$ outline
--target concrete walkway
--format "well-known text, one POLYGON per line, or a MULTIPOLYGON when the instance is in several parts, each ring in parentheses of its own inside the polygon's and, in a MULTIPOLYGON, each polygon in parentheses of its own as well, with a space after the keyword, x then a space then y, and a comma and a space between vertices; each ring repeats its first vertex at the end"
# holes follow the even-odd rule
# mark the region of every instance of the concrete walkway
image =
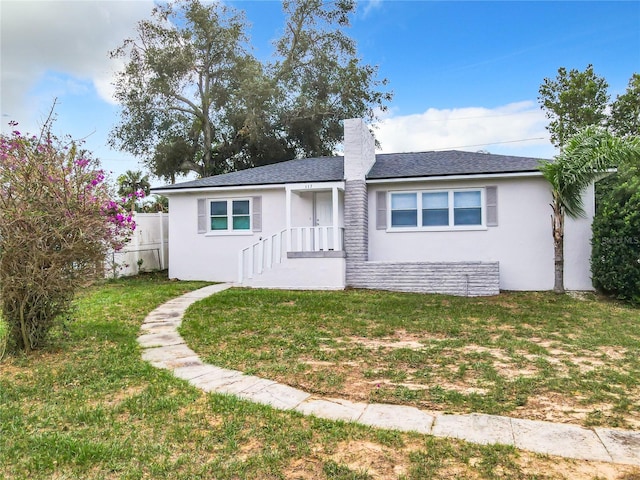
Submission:
POLYGON ((326 419, 350 421, 379 428, 418 432, 434 436, 455 438, 481 444, 499 443, 538 453, 577 459, 601 461, 640 466, 640 432, 601 428, 588 429, 577 426, 480 414, 458 415, 428 413, 413 407, 379 404, 354 403, 346 400, 319 397, 277 382, 206 364, 185 343, 177 331, 185 311, 194 302, 231 287, 231 284, 219 284, 206 287, 184 295, 161 305, 147 316, 141 328, 142 333, 138 340, 143 349, 143 359, 157 367, 171 370, 175 376, 184 379, 202 391, 228 394, 283 410, 292 410, 326 419))

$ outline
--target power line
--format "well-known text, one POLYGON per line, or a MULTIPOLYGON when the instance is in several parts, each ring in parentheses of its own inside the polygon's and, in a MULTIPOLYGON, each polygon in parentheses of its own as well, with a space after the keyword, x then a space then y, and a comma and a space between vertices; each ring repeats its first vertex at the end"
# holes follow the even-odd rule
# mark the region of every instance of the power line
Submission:
POLYGON ((498 114, 488 115, 482 115, 459 117, 454 117, 434 119, 427 119, 427 118, 420 120, 426 122, 440 122, 460 120, 473 119, 480 119, 500 117, 529 114, 536 114, 540 113, 540 110, 528 110, 530 111, 525 111, 509 113, 498 114))
POLYGON ((536 138, 531 138, 518 140, 504 141, 487 143, 483 144, 475 144, 467 145, 455 146, 440 148, 433 149, 433 151, 442 151, 460 148, 464 148, 475 147, 495 145, 502 144, 517 143, 538 140, 544 140, 544 137, 534 137, 536 138))

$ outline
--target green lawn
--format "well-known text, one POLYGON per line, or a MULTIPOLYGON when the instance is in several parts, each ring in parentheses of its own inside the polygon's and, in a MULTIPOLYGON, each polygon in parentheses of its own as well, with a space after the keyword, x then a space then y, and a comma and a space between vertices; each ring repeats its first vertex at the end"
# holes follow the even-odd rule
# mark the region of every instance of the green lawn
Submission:
MULTIPOLYGON (((145 315, 162 302, 203 285, 196 283, 172 282, 152 274, 137 278, 118 280, 87 290, 78 298, 74 321, 54 333, 50 347, 31 356, 9 355, 0 365, 0 478, 5 479, 329 479, 353 480, 374 479, 489 478, 529 479, 556 478, 640 478, 633 468, 543 457, 502 446, 482 446, 418 435, 371 429, 363 426, 316 419, 240 401, 232 397, 204 394, 166 371, 156 369, 141 360, 136 338, 145 315)), ((366 319, 374 309, 388 309, 387 301, 376 301, 377 295, 352 292, 340 294, 319 294, 318 299, 288 292, 253 292, 233 290, 194 306, 190 316, 204 316, 212 327, 232 315, 255 318, 252 327, 240 336, 263 336, 268 345, 255 347, 266 355, 279 327, 283 353, 287 349, 289 326, 273 326, 274 311, 289 317, 305 302, 313 302, 316 313, 306 318, 327 316, 323 335, 330 336, 333 320, 347 303, 354 316, 355 331, 331 333, 337 343, 346 336, 367 334, 366 319), (367 294, 371 296, 371 307, 365 307, 367 294), (317 311, 326 302, 325 314, 317 311)), ((227 324, 225 339, 219 338, 216 349, 232 348, 236 334, 227 324)), ((390 330, 379 325, 378 338, 388 336, 402 318, 390 319, 390 330)), ((424 302, 454 302, 448 298, 424 297, 424 302)), ((331 341, 297 337, 302 343, 331 341)), ((302 335, 306 328, 299 323, 295 335, 302 335)), ((413 331, 408 318, 404 328, 413 331)))
POLYGON ((588 296, 580 299, 548 293, 504 293, 495 297, 471 298, 352 290, 337 292, 304 292, 231 289, 191 307, 180 331, 189 344, 210 363, 255 374, 323 395, 345 397, 356 400, 406 404, 433 410, 462 413, 477 412, 594 425, 640 429, 640 310, 588 296))

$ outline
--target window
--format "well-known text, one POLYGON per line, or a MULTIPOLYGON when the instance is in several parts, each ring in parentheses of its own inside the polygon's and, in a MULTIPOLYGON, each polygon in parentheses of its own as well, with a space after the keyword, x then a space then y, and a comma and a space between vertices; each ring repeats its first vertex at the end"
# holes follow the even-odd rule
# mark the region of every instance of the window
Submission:
POLYGON ((251 227, 250 200, 246 199, 240 199, 236 200, 210 200, 210 230, 214 232, 233 231, 249 231, 251 227))
POLYGON ((465 191, 463 192, 454 192, 454 225, 482 225, 481 202, 481 191, 465 191))
POLYGON ((390 193, 390 199, 391 203, 390 218, 392 229, 409 229, 414 228, 425 229, 477 227, 483 226, 483 191, 479 189, 473 190, 452 190, 390 193))
POLYGON ((437 192, 433 193, 422 193, 422 226, 448 226, 449 224, 448 192, 437 192))
POLYGON ((417 193, 399 193, 397 194, 392 194, 391 201, 391 222, 393 226, 400 227, 417 227, 417 193))

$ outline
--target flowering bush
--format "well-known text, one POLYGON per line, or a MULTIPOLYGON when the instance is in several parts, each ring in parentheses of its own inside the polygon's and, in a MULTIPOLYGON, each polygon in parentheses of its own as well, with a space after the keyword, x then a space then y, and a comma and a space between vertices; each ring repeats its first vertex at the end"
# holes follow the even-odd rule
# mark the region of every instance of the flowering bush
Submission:
POLYGON ((0 299, 2 314, 10 329, 10 340, 15 347, 29 351, 42 345, 47 334, 56 321, 68 315, 75 292, 94 277, 103 275, 103 263, 107 250, 123 248, 135 226, 132 217, 121 205, 111 199, 104 172, 99 168, 98 162, 72 142, 65 145, 51 134, 47 124, 40 137, 26 137, 16 130, 10 135, 0 135, 0 299))

